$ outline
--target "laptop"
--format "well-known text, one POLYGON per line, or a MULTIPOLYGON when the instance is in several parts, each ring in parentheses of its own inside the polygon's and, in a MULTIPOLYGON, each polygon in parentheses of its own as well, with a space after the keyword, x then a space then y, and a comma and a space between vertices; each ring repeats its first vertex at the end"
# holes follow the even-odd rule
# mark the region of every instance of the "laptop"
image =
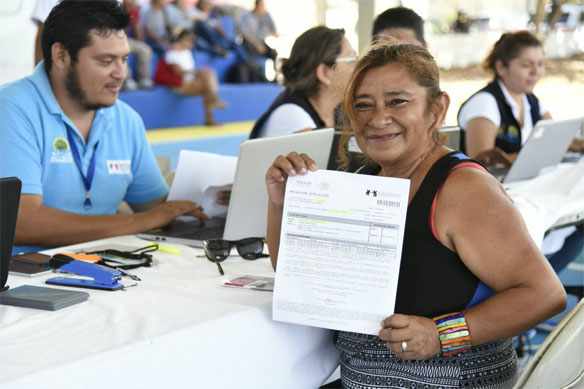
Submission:
POLYGON ((8 276, 10 261, 15 230, 21 190, 21 181, 15 177, 10 177, 6 178, 0 178, 0 292, 7 290, 8 286, 6 284, 8 276))
POLYGON ((459 126, 443 126, 439 128, 439 132, 445 135, 446 139, 445 147, 446 146, 454 150, 460 150, 460 131, 461 131, 459 126))
POLYGON ((216 238, 235 240, 252 237, 264 237, 266 232, 267 210, 267 193, 265 185, 265 173, 277 155, 284 155, 292 151, 308 154, 320 168, 326 168, 329 158, 334 131, 333 127, 287 135, 253 139, 242 142, 239 148, 235 176, 226 218, 214 218, 204 223, 199 221, 180 223, 173 223, 165 227, 137 234, 138 237, 149 240, 183 244, 202 248, 204 240, 216 238))
POLYGON ((578 132, 584 121, 584 118, 566 120, 542 120, 538 121, 530 136, 519 152, 511 166, 503 167, 487 168, 501 183, 508 183, 533 178, 540 174, 541 170, 545 168, 554 166, 561 162, 572 140, 578 132))

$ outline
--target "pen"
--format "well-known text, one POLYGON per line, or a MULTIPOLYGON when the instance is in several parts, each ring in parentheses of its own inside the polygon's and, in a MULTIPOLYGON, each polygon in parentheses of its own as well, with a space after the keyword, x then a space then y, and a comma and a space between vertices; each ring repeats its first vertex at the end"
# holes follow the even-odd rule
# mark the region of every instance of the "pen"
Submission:
POLYGON ((141 281, 141 279, 137 276, 131 273, 130 273, 123 269, 118 267, 119 268, 114 268, 117 270, 121 272, 122 274, 127 276, 133 280, 137 281, 141 281))
POLYGON ((147 242, 151 245, 157 245, 159 251, 163 252, 178 255, 176 254, 180 254, 181 250, 179 248, 172 246, 155 242, 147 242))

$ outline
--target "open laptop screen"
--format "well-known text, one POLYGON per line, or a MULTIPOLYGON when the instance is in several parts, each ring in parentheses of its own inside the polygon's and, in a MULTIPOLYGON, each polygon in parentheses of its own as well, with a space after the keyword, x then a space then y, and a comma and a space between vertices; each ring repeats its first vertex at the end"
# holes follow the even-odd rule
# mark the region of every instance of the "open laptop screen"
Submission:
POLYGON ((0 178, 0 291, 5 291, 8 274, 14 236, 21 190, 21 181, 15 177, 9 177, 7 178, 0 178))

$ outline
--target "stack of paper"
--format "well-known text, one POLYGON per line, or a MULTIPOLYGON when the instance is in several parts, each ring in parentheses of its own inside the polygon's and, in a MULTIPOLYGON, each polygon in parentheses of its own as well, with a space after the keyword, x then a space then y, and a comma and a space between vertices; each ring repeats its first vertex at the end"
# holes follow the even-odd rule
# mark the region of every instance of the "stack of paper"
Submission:
POLYGON ((224 216, 227 212, 227 206, 215 204, 215 194, 219 191, 230 190, 232 184, 234 180, 237 158, 217 154, 185 150, 181 150, 179 156, 176 172, 171 186, 169 191, 168 200, 188 200, 200 204, 207 215, 212 216, 224 216))

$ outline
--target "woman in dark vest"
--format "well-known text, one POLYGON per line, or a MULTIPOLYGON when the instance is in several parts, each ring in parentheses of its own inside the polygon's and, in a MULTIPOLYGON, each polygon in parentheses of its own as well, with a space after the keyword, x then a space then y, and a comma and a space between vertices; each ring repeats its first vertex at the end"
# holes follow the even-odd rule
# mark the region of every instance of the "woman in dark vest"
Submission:
POLYGON ((251 138, 289 134, 300 130, 333 126, 335 122, 334 112, 353 67, 353 62, 357 59, 355 51, 345 37, 343 29, 332 29, 322 26, 309 29, 297 38, 292 48, 290 57, 283 61, 281 69, 284 80, 285 89, 275 100, 268 109, 256 122, 250 135, 251 138))
MULTIPOLYGON (((529 136, 538 120, 551 118, 550 114, 533 93, 534 87, 543 74, 544 64, 544 55, 541 42, 528 31, 503 34, 495 44, 482 66, 496 74, 494 80, 467 100, 461 107, 458 114, 458 122, 461 129, 461 149, 469 156, 487 166, 491 166, 497 163, 511 164, 515 156, 529 136)), ((584 246, 584 238, 582 232, 573 227, 554 231, 547 235, 543 244, 543 250, 555 270, 559 272, 578 256, 584 246)), ((570 147, 571 151, 583 151, 583 140, 574 139, 570 147)))
POLYGON ((495 77, 488 85, 473 95, 463 104, 458 113, 458 123, 462 130, 461 149, 471 157, 488 166, 498 162, 510 163, 527 139, 537 121, 551 117, 549 113, 533 93, 534 87, 543 74, 544 68, 544 55, 541 42, 529 32, 522 31, 503 34, 493 47, 483 64, 484 68, 493 72, 495 77))
MULTIPOLYGON (((343 388, 408 387, 459 387, 480 388, 511 387, 519 374, 517 358, 510 338, 564 309, 566 298, 561 283, 531 238, 521 216, 499 183, 479 165, 461 153, 445 147, 439 132, 449 105, 449 96, 440 90, 438 68, 431 55, 423 48, 409 43, 375 47, 360 59, 348 84, 342 107, 350 123, 345 129, 347 138, 352 127, 355 138, 368 161, 358 173, 410 179, 410 189, 395 308, 387 305, 387 311, 395 313, 381 320, 378 336, 341 331, 336 340, 340 353, 341 376, 343 388)), ((290 153, 277 157, 265 174, 269 198, 267 239, 272 263, 276 268, 280 235, 286 178, 290 175, 304 174, 319 167, 305 154, 290 153)), ((351 269, 350 253, 344 253, 339 265, 351 269)))

